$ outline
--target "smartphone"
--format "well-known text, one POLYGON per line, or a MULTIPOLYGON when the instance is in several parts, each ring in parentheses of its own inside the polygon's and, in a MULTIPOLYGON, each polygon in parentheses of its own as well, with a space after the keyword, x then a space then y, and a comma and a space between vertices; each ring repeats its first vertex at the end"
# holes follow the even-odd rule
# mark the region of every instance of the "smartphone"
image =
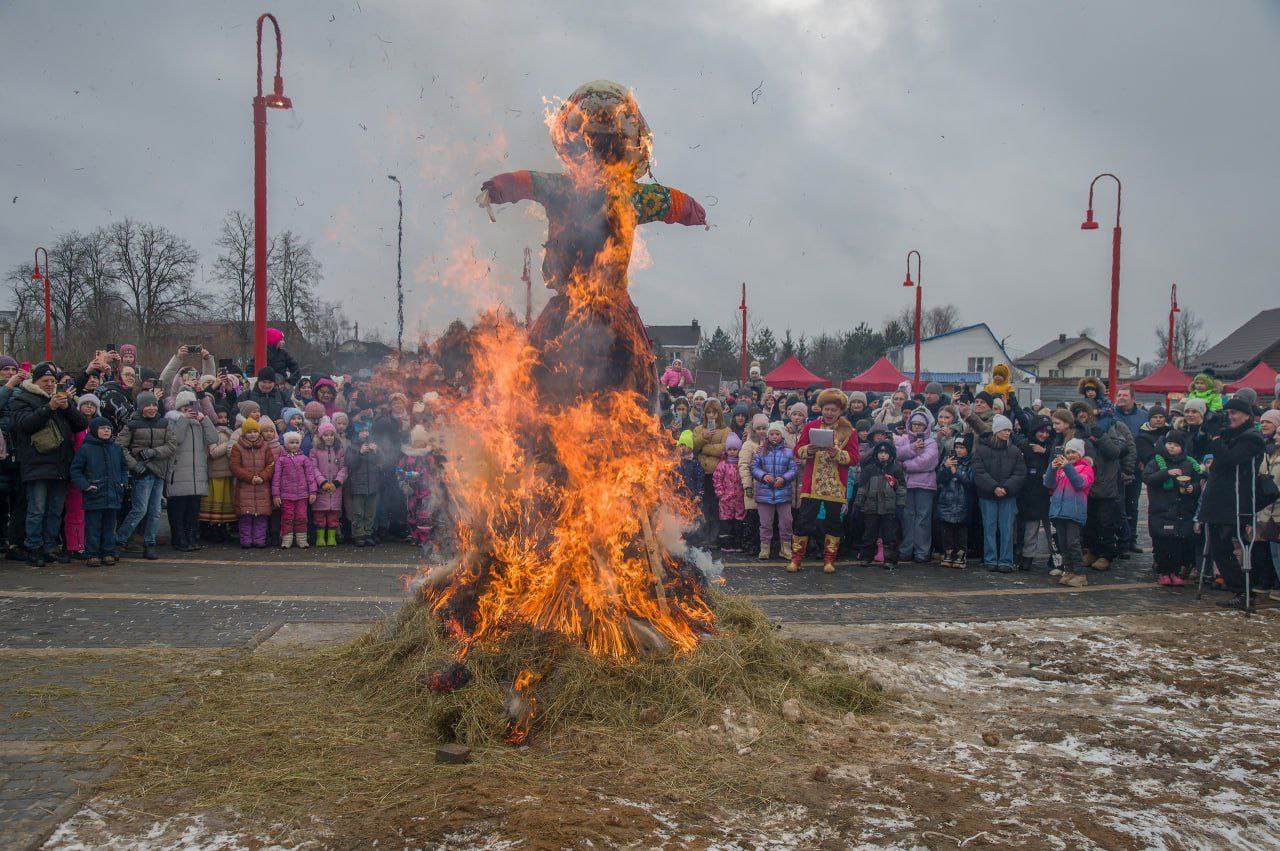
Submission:
POLYGON ((202 345, 198 344, 188 344, 187 347, 189 353, 193 354, 197 354, 202 353, 203 349, 202 345))

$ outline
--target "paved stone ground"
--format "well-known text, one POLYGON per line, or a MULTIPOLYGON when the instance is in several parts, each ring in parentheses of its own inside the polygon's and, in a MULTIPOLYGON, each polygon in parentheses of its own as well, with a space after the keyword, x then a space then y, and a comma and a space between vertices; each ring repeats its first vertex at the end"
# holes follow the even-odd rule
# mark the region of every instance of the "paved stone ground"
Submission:
MULTIPOLYGON (((244 551, 233 547, 208 548, 192 557, 166 557, 156 562, 128 560, 113 568, 92 570, 75 563, 35 570, 10 562, 0 562, 0 840, 0 847, 30 847, 51 830, 82 784, 93 782, 89 758, 78 738, 107 711, 84 699, 93 689, 92 677, 108 666, 173 657, 176 649, 196 663, 216 667, 223 654, 244 648, 284 623, 369 621, 394 611, 402 597, 402 578, 416 567, 415 551, 404 545, 385 545, 373 550, 244 551)), ((962 621, 1189 610, 1212 605, 1213 594, 1197 604, 1193 589, 1171 590, 1154 585, 1148 555, 1117 563, 1112 571, 1092 574, 1089 588, 1069 591, 1050 580, 1043 565, 1031 573, 993 574, 976 567, 961 571, 911 564, 892 571, 842 562, 833 577, 810 565, 800 574, 785 574, 781 562, 727 561, 724 573, 728 592, 752 597, 771 617, 797 625, 909 621, 962 621)))

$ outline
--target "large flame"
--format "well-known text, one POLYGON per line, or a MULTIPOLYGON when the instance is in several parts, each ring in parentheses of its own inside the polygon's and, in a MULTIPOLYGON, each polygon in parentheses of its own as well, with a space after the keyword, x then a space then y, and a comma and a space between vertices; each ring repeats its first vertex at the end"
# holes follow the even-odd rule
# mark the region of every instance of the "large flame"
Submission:
MULTIPOLYGON (((679 498, 671 438, 661 431, 647 398, 655 384, 651 348, 626 286, 637 216, 632 201, 637 176, 648 166, 651 137, 629 92, 596 88, 592 97, 565 100, 550 122, 553 143, 568 167, 572 190, 550 218, 544 280, 557 294, 531 328, 520 328, 508 312, 492 311, 471 333, 471 391, 451 412, 448 476, 456 511, 461 558, 455 565, 424 572, 418 585, 461 645, 460 657, 475 643, 499 641, 519 626, 556 633, 598 655, 619 658, 654 651, 689 652, 712 627, 713 615, 704 597, 702 575, 680 554, 663 549, 657 525, 694 517, 696 508, 679 498)), ((526 676, 515 691, 528 691, 537 680, 526 676)))

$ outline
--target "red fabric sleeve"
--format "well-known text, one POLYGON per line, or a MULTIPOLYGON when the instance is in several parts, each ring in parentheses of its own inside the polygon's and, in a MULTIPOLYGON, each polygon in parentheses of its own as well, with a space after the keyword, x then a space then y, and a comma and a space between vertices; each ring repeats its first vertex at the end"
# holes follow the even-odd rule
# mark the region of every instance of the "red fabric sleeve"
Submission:
POLYGON ((499 174, 485 181, 482 185, 483 189, 488 190, 490 202, 497 204, 508 203, 531 199, 533 195, 532 173, 528 169, 514 172, 499 174))
POLYGON ((672 188, 668 188, 670 199, 669 211, 664 219, 665 224, 677 223, 688 226, 706 224, 705 210, 697 201, 679 190, 672 188))

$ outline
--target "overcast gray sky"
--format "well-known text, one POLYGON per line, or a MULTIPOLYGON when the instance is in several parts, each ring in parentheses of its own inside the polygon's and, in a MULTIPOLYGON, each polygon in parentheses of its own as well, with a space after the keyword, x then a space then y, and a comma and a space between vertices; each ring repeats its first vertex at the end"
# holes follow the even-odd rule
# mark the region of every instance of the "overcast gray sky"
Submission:
POLYGON ((1098 232, 1079 231, 1089 178, 1110 169, 1125 181, 1121 350, 1148 359, 1173 280, 1216 340, 1260 308, 1277 306, 1280 117, 1280 2, 899 2, 895 0, 708 0, 704 2, 444 2, 371 0, 201 3, 8 1, 0 4, 0 79, 5 80, 0 257, 6 266, 27 260, 34 245, 70 228, 89 229, 124 216, 163 223, 198 247, 207 270, 218 222, 229 209, 252 210, 250 101, 254 74, 254 20, 261 10, 275 11, 283 27, 285 89, 296 109, 269 116, 269 227, 311 237, 325 270, 324 297, 343 300, 353 318, 394 334, 395 196, 388 172, 405 181, 406 326, 436 330, 486 299, 477 293, 496 282, 516 306, 522 247, 542 242, 542 222, 522 209, 501 209, 496 226, 472 203, 482 177, 508 169, 557 167, 543 123, 544 101, 591 79, 610 78, 633 87, 656 137, 656 177, 702 200, 715 229, 645 226, 646 266, 632 269, 632 294, 648 323, 730 324, 744 279, 755 318, 798 333, 879 322, 911 297, 901 286, 905 251, 922 250, 926 303, 956 302, 966 322, 985 321, 1017 351, 1089 325, 1105 335, 1115 190, 1101 188, 1098 232))

